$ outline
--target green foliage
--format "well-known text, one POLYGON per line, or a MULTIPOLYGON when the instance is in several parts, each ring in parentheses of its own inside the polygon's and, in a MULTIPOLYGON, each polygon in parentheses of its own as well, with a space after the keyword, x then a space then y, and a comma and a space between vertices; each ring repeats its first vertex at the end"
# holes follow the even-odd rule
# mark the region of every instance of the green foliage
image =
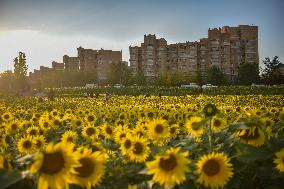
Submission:
POLYGON ((22 79, 27 75, 27 71, 28 67, 26 64, 26 58, 25 53, 21 52, 19 52, 18 58, 17 56, 14 60, 14 70, 15 78, 17 78, 18 80, 18 78, 22 79))
POLYGON ((28 67, 26 63, 26 58, 25 53, 21 52, 19 52, 18 57, 17 56, 14 60, 14 85, 13 87, 17 92, 26 90, 28 89, 28 85, 26 77, 27 75, 27 71, 28 67))
POLYGON ((238 68, 238 84, 243 85, 251 85, 253 83, 258 83, 259 81, 259 69, 258 64, 250 63, 243 63, 245 64, 241 64, 238 68))
POLYGON ((208 83, 219 86, 227 84, 226 83, 226 78, 222 71, 221 71, 219 67, 215 66, 212 66, 207 72, 207 83, 208 83))
POLYGON ((55 88, 56 95, 65 96, 79 96, 83 94, 87 90, 91 90, 96 93, 103 93, 103 94, 107 91, 112 94, 119 95, 131 95, 135 96, 142 95, 154 95, 158 96, 160 94, 163 96, 175 96, 198 95, 200 94, 207 95, 254 95, 252 94, 259 95, 284 95, 284 87, 276 86, 261 86, 255 87, 249 86, 224 86, 213 88, 204 89, 201 93, 200 88, 190 88, 170 87, 148 86, 149 87, 143 86, 129 86, 127 87, 118 88, 110 87, 92 87, 94 88, 86 87, 73 87, 55 88))
POLYGON ((117 62, 119 63, 113 63, 109 65, 109 68, 107 76, 107 83, 112 85, 115 84, 120 83, 124 85, 129 85, 131 82, 131 72, 129 68, 126 63, 121 62, 117 62))
POLYGON ((262 74, 262 79, 264 83, 272 85, 273 84, 282 84, 284 83, 284 79, 283 74, 282 76, 279 68, 282 63, 280 61, 278 56, 275 56, 271 61, 269 57, 268 57, 263 60, 263 65, 264 63, 265 67, 262 74))

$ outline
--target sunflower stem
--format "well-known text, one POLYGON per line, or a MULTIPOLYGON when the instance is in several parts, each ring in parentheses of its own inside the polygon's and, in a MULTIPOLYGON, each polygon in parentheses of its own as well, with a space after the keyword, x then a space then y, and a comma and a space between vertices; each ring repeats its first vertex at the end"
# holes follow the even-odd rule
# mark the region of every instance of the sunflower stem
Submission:
POLYGON ((209 147, 210 152, 212 152, 212 135, 211 120, 211 116, 209 119, 208 131, 209 131, 208 135, 209 147))

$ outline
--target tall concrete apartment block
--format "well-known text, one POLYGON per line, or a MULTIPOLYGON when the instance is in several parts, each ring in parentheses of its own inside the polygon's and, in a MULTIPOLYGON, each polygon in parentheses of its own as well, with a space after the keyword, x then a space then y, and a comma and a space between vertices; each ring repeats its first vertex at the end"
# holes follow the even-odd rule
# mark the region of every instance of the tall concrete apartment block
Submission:
POLYGON ((140 72, 145 75, 143 76, 155 78, 158 74, 166 71, 175 72, 179 72, 188 75, 192 75, 198 71, 201 73, 201 76, 205 76, 206 71, 212 66, 218 66, 227 77, 229 81, 234 82, 236 78, 238 66, 243 62, 259 64, 258 51, 258 26, 240 25, 237 27, 233 27, 225 26, 221 28, 208 29, 208 38, 199 39, 200 41, 171 44, 167 44, 167 41, 163 38, 157 39, 155 35, 144 35, 144 43, 141 43, 141 47, 136 46, 132 47, 132 46, 129 47, 130 55, 130 65, 132 72, 134 75, 140 72))
POLYGON ((81 47, 77 48, 79 63, 81 72, 82 71, 91 71, 96 69, 97 71, 98 77, 101 81, 107 79, 107 73, 109 69, 109 65, 112 63, 117 63, 122 62, 122 51, 116 51, 108 50, 100 49, 102 50, 85 49, 81 47))
POLYGON ((208 29, 208 35, 209 43, 208 45, 210 62, 209 66, 218 66, 227 77, 231 81, 235 81, 237 74, 238 66, 243 63, 252 63, 259 64, 258 47, 258 26, 239 25, 238 27, 233 27, 225 26, 221 28, 208 29))
POLYGON ((161 38, 162 39, 157 39, 155 35, 144 35, 144 43, 141 43, 141 47, 136 46, 132 47, 131 46, 129 47, 130 53, 130 63, 131 61, 130 67, 133 73, 133 74, 137 74, 139 72, 143 72, 144 76, 151 77, 156 77, 158 73, 157 72, 166 67, 166 60, 167 56, 166 52, 167 46, 167 42, 165 39, 161 38))

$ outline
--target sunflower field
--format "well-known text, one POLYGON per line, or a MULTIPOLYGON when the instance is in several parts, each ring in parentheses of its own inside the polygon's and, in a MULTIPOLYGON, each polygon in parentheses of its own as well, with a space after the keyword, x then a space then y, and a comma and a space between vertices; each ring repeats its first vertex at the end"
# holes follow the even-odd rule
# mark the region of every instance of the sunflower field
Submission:
POLYGON ((284 185, 284 100, 283 95, 217 95, 211 96, 202 94, 186 96, 160 96, 145 95, 135 96, 121 96, 113 95, 108 99, 101 95, 94 98, 76 97, 57 97, 53 102, 47 99, 41 100, 31 97, 22 98, 18 97, 0 97, 1 122, 0 155, 0 188, 13 189, 17 188, 34 189, 75 189, 84 188, 113 189, 151 189, 171 188, 190 189, 217 188, 240 189, 281 189, 284 185))

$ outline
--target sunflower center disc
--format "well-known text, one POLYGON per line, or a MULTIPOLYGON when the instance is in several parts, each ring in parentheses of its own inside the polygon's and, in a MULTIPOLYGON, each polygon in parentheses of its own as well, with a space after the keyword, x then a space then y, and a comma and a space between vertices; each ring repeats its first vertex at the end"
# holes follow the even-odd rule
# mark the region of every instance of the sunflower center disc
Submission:
POLYGON ((76 124, 77 126, 81 126, 81 121, 77 121, 76 124))
POLYGON ((112 131, 110 127, 108 127, 110 126, 106 127, 106 133, 110 135, 112 134, 112 131))
POLYGON ((56 153, 50 153, 44 154, 44 157, 42 165, 40 171, 46 174, 52 175, 58 173, 64 166, 65 161, 63 156, 62 153, 58 152, 54 152, 56 153))
POLYGON ((199 130, 200 126, 198 122, 193 122, 192 125, 192 129, 195 130, 199 130))
POLYGON ((170 129, 170 133, 173 134, 174 134, 176 129, 173 127, 171 128, 170 129))
POLYGON ((37 135, 36 129, 35 131, 34 129, 30 131, 30 135, 34 136, 37 135))
POLYGON ((214 126, 217 127, 219 127, 221 125, 221 121, 219 120, 215 120, 214 122, 214 126))
POLYGON ((88 116, 88 121, 92 122, 94 119, 94 117, 92 116, 88 116))
POLYGON ((23 146, 26 150, 27 149, 31 148, 32 144, 30 141, 25 141, 23 142, 23 146))
POLYGON ((67 142, 73 142, 73 136, 72 138, 71 136, 67 138, 67 142))
POLYGON ((162 158, 161 158, 159 163, 159 167, 166 171, 170 171, 174 169, 175 169, 175 168, 177 165, 177 160, 175 156, 171 154, 169 158, 166 159, 162 158))
POLYGON ((141 154, 143 150, 143 148, 142 144, 138 143, 135 143, 133 152, 136 154, 141 154))
POLYGON ((130 140, 126 140, 124 143, 124 147, 128 149, 128 147, 129 149, 131 145, 131 141, 130 140))
POLYGON ((59 125, 59 121, 58 120, 54 120, 53 124, 54 122, 54 125, 59 125))
POLYGON ((47 123, 49 122, 44 122, 43 125, 46 129, 47 128, 49 124, 47 123))
POLYGON ((94 128, 87 128, 86 130, 86 134, 89 136, 93 135, 95 133, 94 128))
POLYGON ((93 174, 94 170, 95 170, 95 166, 93 161, 91 159, 87 158, 83 158, 79 160, 79 161, 81 165, 80 167, 75 168, 75 170, 79 175, 79 177, 86 177, 84 178, 88 177, 93 174))
POLYGON ((17 124, 12 124, 11 128, 13 129, 11 130, 16 130, 17 128, 17 124))
POLYGON ((122 139, 126 137, 126 133, 125 135, 124 133, 120 135, 120 139, 122 139))
POLYGON ((213 176, 217 174, 217 172, 218 174, 220 170, 220 166, 219 164, 216 160, 212 159, 209 160, 204 164, 203 169, 204 173, 208 176, 213 176))
POLYGON ((155 128, 155 132, 158 133, 162 133, 164 129, 162 125, 161 124, 157 124, 155 128))

